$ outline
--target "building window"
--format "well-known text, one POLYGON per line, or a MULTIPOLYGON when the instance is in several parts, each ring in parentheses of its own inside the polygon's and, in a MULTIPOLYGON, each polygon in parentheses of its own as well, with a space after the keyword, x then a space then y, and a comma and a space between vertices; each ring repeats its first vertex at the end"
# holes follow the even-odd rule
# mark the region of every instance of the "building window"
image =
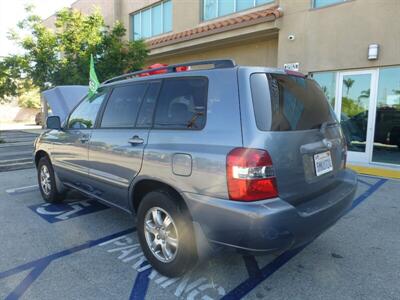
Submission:
POLYGON ((388 67, 380 69, 379 76, 377 101, 374 139, 372 161, 376 162, 394 164, 400 165, 400 67, 388 67))
POLYGON ((132 20, 132 33, 133 40, 145 39, 148 38, 172 31, 172 0, 166 0, 168 1, 163 1, 149 8, 141 10, 135 13, 131 16, 132 20))
POLYGON ((318 8, 328 6, 335 4, 340 3, 347 1, 348 0, 313 0, 313 8, 318 8))
POLYGON ((274 2, 274 0, 203 0, 203 20, 209 20, 215 18, 220 17, 251 8, 261 5, 274 2))

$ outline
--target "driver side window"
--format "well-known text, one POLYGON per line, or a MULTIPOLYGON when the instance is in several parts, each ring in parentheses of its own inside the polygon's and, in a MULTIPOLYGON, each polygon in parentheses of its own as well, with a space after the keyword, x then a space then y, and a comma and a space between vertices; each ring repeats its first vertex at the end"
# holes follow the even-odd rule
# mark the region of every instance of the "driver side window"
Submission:
POLYGON ((104 99, 107 94, 107 90, 103 90, 91 97, 87 96, 85 98, 75 109, 72 113, 69 118, 68 124, 68 128, 73 129, 89 129, 94 127, 95 121, 99 110, 104 99))

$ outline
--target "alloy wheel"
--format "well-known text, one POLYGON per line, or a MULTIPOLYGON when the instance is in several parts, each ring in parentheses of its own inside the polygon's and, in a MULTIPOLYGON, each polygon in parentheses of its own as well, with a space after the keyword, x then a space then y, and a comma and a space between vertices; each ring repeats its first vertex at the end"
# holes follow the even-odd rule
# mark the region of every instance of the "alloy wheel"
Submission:
POLYGON ((160 261, 166 263, 171 262, 176 256, 178 250, 179 242, 178 233, 177 228, 174 221, 170 215, 163 209, 159 207, 152 207, 146 214, 144 221, 144 231, 147 244, 151 251, 154 256, 160 261))
POLYGON ((45 195, 49 195, 51 191, 51 178, 50 173, 47 166, 46 165, 42 165, 40 172, 40 182, 42 190, 45 194, 45 195))

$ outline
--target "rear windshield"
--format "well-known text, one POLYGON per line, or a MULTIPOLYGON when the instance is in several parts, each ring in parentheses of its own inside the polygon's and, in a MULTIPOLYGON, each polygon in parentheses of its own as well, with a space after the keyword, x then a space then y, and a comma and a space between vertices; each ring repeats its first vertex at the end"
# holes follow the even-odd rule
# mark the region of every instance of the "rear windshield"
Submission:
POLYGON ((257 126, 260 130, 277 131, 283 131, 306 130, 318 128, 324 123, 336 123, 334 114, 323 92, 314 80, 296 76, 288 75, 258 73, 251 75, 251 85, 253 104, 257 126))

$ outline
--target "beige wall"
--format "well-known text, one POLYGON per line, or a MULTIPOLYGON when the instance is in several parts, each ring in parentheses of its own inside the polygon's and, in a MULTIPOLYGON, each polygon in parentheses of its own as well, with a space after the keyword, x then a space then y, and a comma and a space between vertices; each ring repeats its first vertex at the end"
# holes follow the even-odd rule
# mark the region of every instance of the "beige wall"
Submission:
POLYGON ((249 41, 245 43, 235 43, 222 46, 218 46, 211 48, 207 48, 187 53, 188 54, 179 54, 175 55, 171 54, 166 57, 150 58, 147 62, 148 66, 154 63, 165 63, 167 64, 178 63, 196 60, 226 58, 234 59, 237 63, 242 65, 267 66, 275 67, 277 64, 277 51, 278 41, 275 37, 271 39, 264 39, 256 41, 249 41))
POLYGON ((55 28, 56 15, 55 14, 50 16, 49 17, 42 21, 42 24, 46 27, 50 29, 54 30, 55 28))
MULTIPOLYGON (((312 71, 337 70, 383 66, 400 64, 400 23, 397 18, 400 11, 400 0, 350 0, 340 4, 318 9, 310 9, 311 0, 275 0, 283 8, 283 17, 274 22, 272 27, 279 30, 279 42, 263 37, 258 38, 259 42, 249 43, 245 40, 245 46, 237 44, 233 46, 216 47, 199 50, 200 39, 191 41, 192 46, 182 50, 178 44, 152 50, 153 57, 148 62, 157 61, 161 58, 171 62, 195 59, 234 56, 239 63, 277 66, 282 67, 284 63, 299 62, 301 71, 306 73, 312 71), (374 61, 367 61, 367 50, 370 43, 378 43, 380 47, 379 59, 374 61), (289 41, 287 37, 291 34, 295 34, 295 41, 289 41), (171 58, 167 59, 163 51, 168 52, 171 58)), ((159 2, 159 0, 78 0, 71 6, 85 13, 91 12, 96 6, 100 8, 105 17, 107 23, 111 24, 117 19, 121 20, 127 29, 127 38, 131 33, 130 14, 138 10, 159 2)), ((201 6, 202 0, 173 0, 173 32, 179 32, 201 25, 201 6)), ((260 24, 245 29, 249 31, 257 31, 260 24)), ((204 39, 219 39, 218 34, 204 39)), ((44 24, 54 22, 51 17, 44 24)), ((220 44, 226 43, 221 40, 220 44)))
POLYGON ((94 10, 98 8, 101 12, 104 18, 106 24, 111 26, 119 17, 116 12, 119 12, 119 4, 122 0, 81 0, 74 2, 71 6, 72 8, 80 11, 85 14, 91 14, 94 10))
POLYGON ((311 0, 279 0, 285 15, 279 21, 280 28, 278 54, 278 66, 282 67, 284 63, 300 62, 301 72, 342 69, 363 68, 400 64, 400 24, 398 20, 400 9, 400 0, 353 0, 338 5, 317 9, 310 9, 311 0), (379 59, 375 61, 367 61, 367 54, 368 44, 377 43, 381 46, 379 59), (289 34, 294 34, 296 38, 293 42, 287 39, 289 34))
MULTIPOLYGON (((121 15, 121 4, 123 0, 78 0, 73 2, 71 6, 72 9, 76 9, 84 14, 91 14, 94 10, 99 9, 104 18, 106 25, 111 26, 113 25, 115 21, 119 20, 121 15)), ((55 29, 54 23, 56 19, 55 13, 54 15, 50 16, 43 21, 44 26, 49 27, 47 28, 55 29)))
POLYGON ((19 107, 17 101, 14 101, 14 102, 6 104, 0 104, 0 124, 4 124, 18 122, 23 122, 27 124, 35 124, 35 118, 36 114, 40 111, 39 109, 27 108, 25 108, 19 107))

